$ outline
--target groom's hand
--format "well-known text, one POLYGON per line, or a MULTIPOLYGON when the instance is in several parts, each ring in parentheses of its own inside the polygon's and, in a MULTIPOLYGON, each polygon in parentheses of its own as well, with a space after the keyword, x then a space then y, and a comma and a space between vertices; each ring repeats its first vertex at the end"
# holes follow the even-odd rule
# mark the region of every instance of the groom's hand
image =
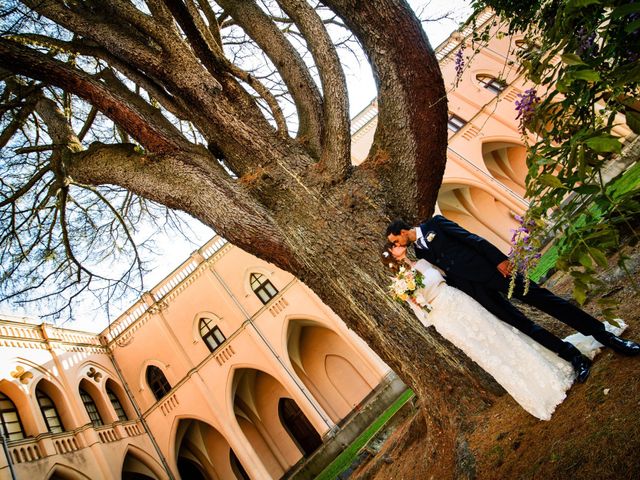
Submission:
POLYGON ((505 260, 501 262, 497 265, 498 272, 499 271, 502 275, 502 276, 506 278, 510 276, 512 272, 512 266, 509 260, 505 260))

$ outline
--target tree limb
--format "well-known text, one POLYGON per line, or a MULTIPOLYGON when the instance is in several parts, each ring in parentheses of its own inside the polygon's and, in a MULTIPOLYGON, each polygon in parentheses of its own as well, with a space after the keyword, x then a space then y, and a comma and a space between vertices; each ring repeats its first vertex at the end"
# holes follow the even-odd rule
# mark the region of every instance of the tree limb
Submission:
POLYGON ((184 142, 169 133, 165 125, 156 125, 157 117, 131 107, 127 101, 87 74, 73 69, 66 64, 35 51, 27 48, 16 42, 0 38, 0 55, 7 60, 8 65, 14 72, 31 76, 60 87, 68 89, 97 107, 104 113, 126 130, 144 146, 154 152, 166 152, 184 148, 184 142))
POLYGON ((274 64, 292 96, 296 105, 299 121, 298 138, 314 158, 319 158, 322 133, 322 102, 320 94, 303 60, 299 54, 265 12, 252 0, 220 0, 219 3, 261 48, 274 64))
POLYGON ((21 107, 7 126, 0 135, 0 149, 5 147, 8 142, 20 127, 21 128, 24 123, 35 107, 35 101, 26 100, 25 105, 21 107))
POLYGON ((0 202, 0 208, 4 207, 18 200, 22 196, 28 192, 45 174, 51 171, 51 168, 48 164, 39 170, 31 177, 27 183, 26 183, 10 196, 7 197, 0 202))
POLYGON ((351 164, 350 147, 351 143, 349 124, 349 105, 347 92, 346 81, 337 52, 320 17, 314 9, 304 0, 278 0, 284 11, 295 21, 307 43, 317 66, 322 84, 323 98, 323 115, 324 121, 321 145, 322 152, 319 166, 327 172, 332 180, 342 180, 350 170, 351 164))
POLYGON ((438 62, 419 21, 406 3, 393 0, 369 0, 365 2, 353 2, 349 0, 327 0, 323 2, 340 16, 359 40, 369 58, 378 88, 378 124, 373 144, 367 160, 361 167, 377 170, 379 181, 385 182, 385 188, 396 192, 389 213, 393 216, 405 216, 410 221, 418 221, 431 216, 436 201, 446 161, 447 129, 447 106, 446 93, 438 62), (381 34, 381 30, 388 32, 387 25, 392 25, 396 34, 381 34))
POLYGON ((209 154, 204 150, 200 155, 205 158, 194 159, 198 154, 192 151, 150 156, 140 152, 132 145, 115 145, 93 144, 88 150, 72 155, 67 164, 68 174, 76 181, 84 184, 97 185, 111 184, 118 185, 143 197, 162 204, 172 209, 184 211, 210 226, 230 241, 241 248, 252 249, 256 254, 265 258, 274 255, 286 265, 294 265, 295 261, 271 215, 253 199, 235 182, 223 172, 222 168, 209 162, 209 154), (251 238, 262 238, 259 246, 251 238))
POLYGON ((223 73, 228 71, 251 86, 266 102, 269 107, 281 135, 287 136, 287 125, 283 114, 275 98, 271 93, 262 83, 227 60, 220 44, 217 43, 204 24, 192 2, 188 0, 186 6, 180 1, 166 1, 167 5, 190 42, 190 44, 196 55, 214 77, 218 77, 223 73))

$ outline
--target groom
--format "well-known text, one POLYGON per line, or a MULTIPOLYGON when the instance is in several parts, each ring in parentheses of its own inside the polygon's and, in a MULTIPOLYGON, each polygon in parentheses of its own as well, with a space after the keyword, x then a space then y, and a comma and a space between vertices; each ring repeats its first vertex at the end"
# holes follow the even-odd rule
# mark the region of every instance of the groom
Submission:
MULTIPOLYGON (((578 382, 584 382, 590 373, 591 361, 573 345, 560 339, 528 318, 506 298, 509 286, 511 269, 510 263, 505 255, 485 239, 469 232, 455 223, 440 215, 436 215, 415 228, 400 219, 389 224, 386 232, 388 240, 395 245, 406 246, 413 245, 417 259, 425 259, 445 272, 447 283, 467 293, 498 318, 520 330, 573 365, 578 382)), ((624 355, 640 355, 640 344, 620 338, 606 331, 603 324, 579 308, 532 282, 526 295, 524 295, 524 277, 517 274, 514 297, 554 317, 585 335, 590 335, 603 344, 624 355)))

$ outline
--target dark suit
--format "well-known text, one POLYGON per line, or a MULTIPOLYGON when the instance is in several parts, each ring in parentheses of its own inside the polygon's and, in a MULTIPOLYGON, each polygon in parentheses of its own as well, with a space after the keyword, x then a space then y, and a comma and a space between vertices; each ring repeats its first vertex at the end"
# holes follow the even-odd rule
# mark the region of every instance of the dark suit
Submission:
MULTIPOLYGON (((492 244, 440 215, 436 215, 419 226, 426 241, 426 249, 414 244, 416 256, 425 259, 445 272, 447 283, 465 292, 503 321, 517 328, 566 360, 570 361, 580 353, 573 345, 560 339, 528 318, 506 298, 509 286, 510 279, 503 277, 497 269, 498 264, 508 258, 492 244)), ((516 278, 516 286, 513 296, 525 303, 533 306, 567 324, 585 335, 591 335, 598 339, 606 332, 602 323, 572 304, 531 281, 528 294, 523 296, 524 286, 524 278, 519 274, 516 278)))

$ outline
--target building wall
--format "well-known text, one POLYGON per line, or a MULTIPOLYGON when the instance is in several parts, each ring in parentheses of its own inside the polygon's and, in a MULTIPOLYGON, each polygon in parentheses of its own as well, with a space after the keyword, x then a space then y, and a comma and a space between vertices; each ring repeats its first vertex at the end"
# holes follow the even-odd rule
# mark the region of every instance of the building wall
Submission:
MULTIPOLYGON (((302 444, 282 418, 281 399, 292 399, 299 417, 321 442, 391 373, 387 366, 296 278, 215 237, 99 335, 7 320, 0 321, 2 357, 0 392, 10 398, 17 408, 27 438, 10 442, 11 458, 20 478, 27 474, 38 480, 52 477, 54 470, 64 478, 126 478, 122 468, 151 478, 168 479, 167 468, 179 479, 179 465, 216 478, 235 478, 240 467, 252 478, 279 478, 304 457, 302 444), (39 384, 56 405, 65 432, 49 433, 34 392, 39 384), (213 352, 207 347, 199 328, 203 317, 218 327, 225 338, 213 352), (277 293, 264 305, 252 289, 250 279, 252 272, 271 282, 277 293), (158 400, 146 378, 148 367, 158 367, 166 378, 168 392, 158 400), (90 395, 105 425, 93 426, 80 396, 80 386, 90 395), (107 393, 107 385, 117 396, 129 420, 120 421, 107 393), (355 375, 353 383, 345 381, 345 372, 355 375)), ((8 468, 0 469, 0 478, 10 478, 8 468)))

